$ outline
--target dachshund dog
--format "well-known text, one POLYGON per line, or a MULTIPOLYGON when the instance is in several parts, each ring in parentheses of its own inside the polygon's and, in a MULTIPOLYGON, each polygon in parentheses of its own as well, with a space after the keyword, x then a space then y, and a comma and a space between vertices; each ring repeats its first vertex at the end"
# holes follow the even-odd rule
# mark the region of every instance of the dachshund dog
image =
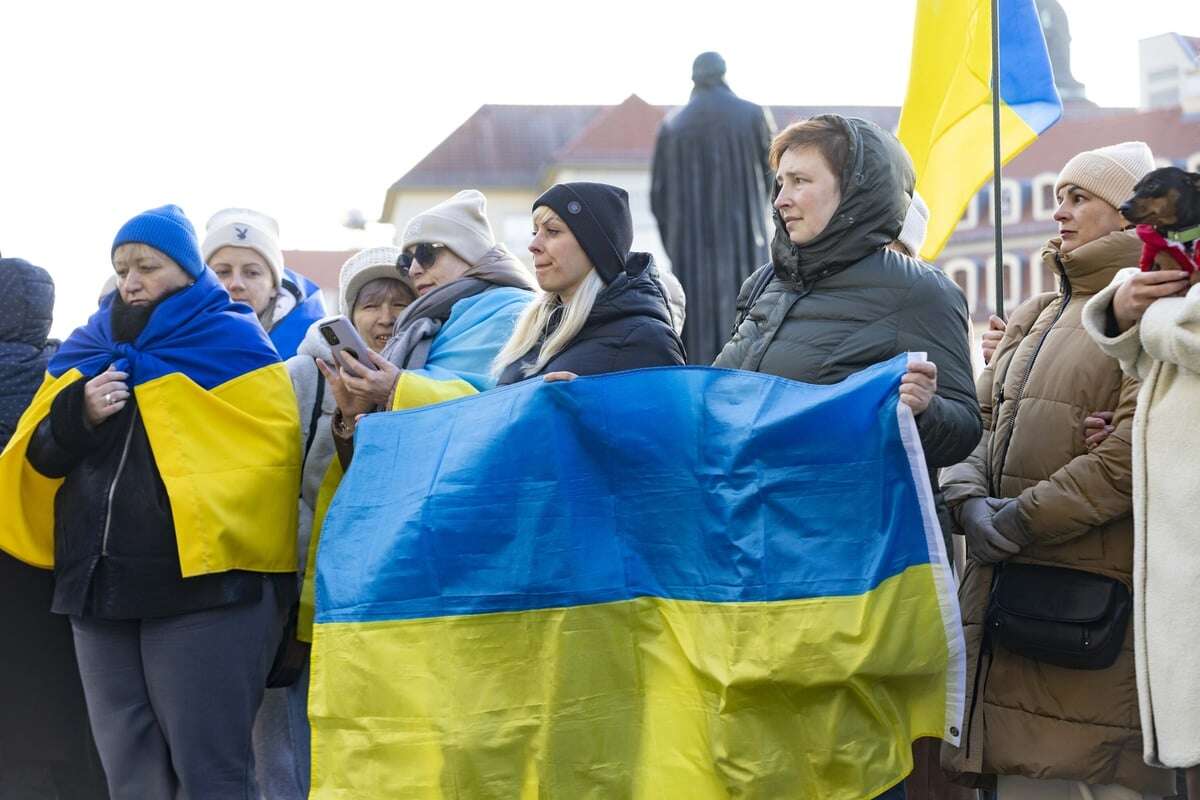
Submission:
POLYGON ((1166 167, 1151 171, 1135 185, 1133 196, 1120 207, 1119 211, 1126 220, 1136 225, 1138 234, 1144 243, 1140 265, 1143 270, 1151 269, 1158 252, 1167 252, 1183 270, 1189 272, 1200 270, 1200 264, 1196 262, 1195 241, 1200 238, 1200 173, 1190 173, 1175 167, 1166 167))

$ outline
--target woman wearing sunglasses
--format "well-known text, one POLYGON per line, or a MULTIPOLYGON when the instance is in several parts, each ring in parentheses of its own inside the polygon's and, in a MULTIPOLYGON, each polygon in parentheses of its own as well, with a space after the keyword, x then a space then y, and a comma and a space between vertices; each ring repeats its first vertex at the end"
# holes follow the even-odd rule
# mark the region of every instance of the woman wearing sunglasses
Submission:
POLYGON ((649 253, 631 253, 632 223, 626 191, 618 187, 600 183, 576 182, 553 185, 533 205, 534 238, 529 245, 541 294, 527 306, 492 369, 500 384, 510 384, 538 374, 552 381, 646 367, 681 365, 685 362, 683 344, 673 327, 668 301, 649 253))
POLYGON ((490 367, 536 287, 528 269, 502 244, 497 243, 485 213, 486 199, 477 190, 464 190, 412 219, 405 229, 396 265, 418 296, 395 323, 394 335, 381 353, 367 352, 373 371, 344 353, 342 365, 318 363, 338 404, 333 427, 340 454, 348 451, 357 416, 387 406, 401 370, 418 371, 434 379, 461 379, 482 391, 496 385, 490 367))

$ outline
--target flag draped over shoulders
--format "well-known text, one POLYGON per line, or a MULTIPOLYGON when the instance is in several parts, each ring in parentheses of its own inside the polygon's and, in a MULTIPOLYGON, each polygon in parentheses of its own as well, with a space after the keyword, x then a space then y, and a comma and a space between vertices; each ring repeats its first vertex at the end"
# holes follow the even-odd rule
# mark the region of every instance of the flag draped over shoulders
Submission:
POLYGON ((328 511, 316 569, 316 613, 310 696, 313 737, 313 797, 488 798, 872 798, 900 781, 912 769, 910 741, 923 735, 958 740, 963 690, 963 646, 957 603, 913 416, 897 399, 905 355, 826 387, 758 374, 701 368, 641 370, 549 384, 529 381, 423 409, 371 416, 359 424, 355 459, 328 511))
MULTIPOLYGON (((916 188, 930 209, 927 237, 919 255, 927 261, 936 257, 950 237, 970 200, 993 172, 991 0, 918 0, 909 83, 897 134, 912 158, 917 178, 916 188)), ((1034 0, 997 0, 999 21, 1000 102, 1001 161, 1006 164, 1060 118, 1062 110, 1034 0)))
POLYGON ((134 342, 113 341, 110 309, 116 293, 109 294, 87 324, 75 330, 49 363, 45 379, 0 459, 0 496, 5 512, 0 519, 0 547, 26 562, 47 568, 53 566, 54 496, 63 481, 39 475, 24 457, 31 435, 48 413, 57 394, 81 378, 90 378, 111 367, 126 372, 170 501, 183 577, 236 569, 284 573, 295 569, 295 542, 300 453, 298 412, 286 369, 248 307, 232 301, 213 273, 205 269, 193 284, 162 300, 134 342))

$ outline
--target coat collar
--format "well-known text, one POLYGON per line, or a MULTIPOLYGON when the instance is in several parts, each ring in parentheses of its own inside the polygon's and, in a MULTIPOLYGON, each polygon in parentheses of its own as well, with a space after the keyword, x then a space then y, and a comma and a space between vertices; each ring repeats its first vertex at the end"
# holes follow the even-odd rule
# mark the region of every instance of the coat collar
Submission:
POLYGON ((1120 230, 1080 246, 1068 253, 1061 253, 1061 239, 1057 237, 1049 241, 1042 251, 1043 262, 1049 269, 1066 277, 1074 294, 1090 295, 1097 293, 1109 285, 1116 273, 1122 269, 1137 266, 1141 251, 1141 241, 1133 230, 1120 230))

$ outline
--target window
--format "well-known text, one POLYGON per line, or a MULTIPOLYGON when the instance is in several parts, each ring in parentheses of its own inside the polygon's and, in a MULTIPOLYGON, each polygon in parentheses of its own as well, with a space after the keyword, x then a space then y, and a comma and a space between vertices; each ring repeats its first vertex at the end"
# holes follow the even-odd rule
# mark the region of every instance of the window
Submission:
POLYGON ((1180 104, 1180 95, 1178 87, 1171 87, 1167 89, 1151 92, 1149 96, 1149 106, 1153 108, 1172 107, 1180 104))
POLYGON ((944 273, 954 281, 964 293, 972 317, 975 317, 975 310, 978 303, 978 275, 979 269, 977 264, 969 258, 957 257, 947 261, 943 267, 944 273))
POLYGON ((970 198, 964 213, 957 226, 957 229, 964 230, 974 229, 978 226, 979 218, 979 195, 977 194, 970 198))
POLYGON ((1034 177, 1031 186, 1032 215, 1033 219, 1040 221, 1052 220, 1057 206, 1057 200, 1054 193, 1057 174, 1048 172, 1043 172, 1034 177))
POLYGON ((1057 277, 1052 269, 1047 267, 1044 263, 1041 256, 1041 248, 1030 253, 1030 260, 1029 297, 1048 292, 1057 291, 1057 277))
MULTIPOLYGON (((1003 257, 1004 301, 1005 311, 1009 312, 1017 306, 1023 300, 1022 287, 1021 258, 1017 255, 1010 253, 1004 253, 1003 257)), ((986 306, 991 313, 995 313, 994 301, 996 273, 995 268, 995 256, 993 255, 986 261, 986 306)))
MULTIPOLYGON (((1014 179, 1001 177, 1001 218, 1002 224, 1014 224, 1021 221, 1023 211, 1021 189, 1020 183, 1014 179)), ((992 222, 994 218, 994 209, 991 202, 993 189, 993 184, 989 184, 987 191, 988 203, 988 223, 992 222)))

